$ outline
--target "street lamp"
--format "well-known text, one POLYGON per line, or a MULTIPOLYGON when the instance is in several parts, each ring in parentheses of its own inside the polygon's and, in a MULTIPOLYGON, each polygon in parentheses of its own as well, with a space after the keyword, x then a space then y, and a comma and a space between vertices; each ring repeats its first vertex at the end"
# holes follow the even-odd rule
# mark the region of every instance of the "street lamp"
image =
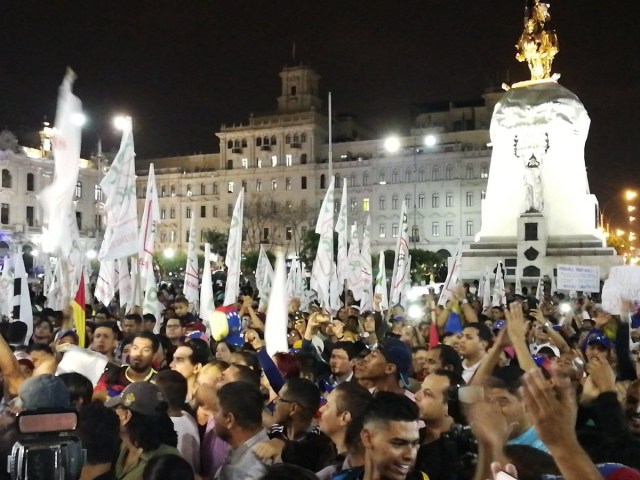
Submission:
POLYGON ((132 119, 130 116, 124 115, 119 115, 115 117, 114 116, 113 122, 115 127, 119 130, 125 130, 126 128, 130 128, 132 123, 132 119))

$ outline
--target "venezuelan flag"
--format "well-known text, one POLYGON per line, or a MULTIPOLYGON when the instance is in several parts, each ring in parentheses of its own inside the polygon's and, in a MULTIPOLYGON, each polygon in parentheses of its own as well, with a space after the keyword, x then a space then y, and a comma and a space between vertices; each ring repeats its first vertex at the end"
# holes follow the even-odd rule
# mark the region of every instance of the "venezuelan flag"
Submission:
POLYGON ((86 316, 85 311, 85 295, 84 272, 82 272, 79 283, 78 290, 74 299, 71 303, 73 314, 75 328, 79 339, 79 347, 85 347, 86 316))

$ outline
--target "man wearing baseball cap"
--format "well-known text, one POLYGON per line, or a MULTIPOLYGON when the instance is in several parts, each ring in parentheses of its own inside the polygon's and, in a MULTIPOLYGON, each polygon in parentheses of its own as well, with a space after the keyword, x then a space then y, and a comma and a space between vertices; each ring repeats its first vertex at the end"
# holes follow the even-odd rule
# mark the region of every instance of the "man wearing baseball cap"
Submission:
POLYGON ((408 386, 408 374, 410 370, 412 362, 412 356, 411 351, 407 345, 398 339, 393 337, 388 337, 380 341, 375 349, 365 357, 364 362, 363 371, 359 378, 362 380, 367 380, 373 383, 372 393, 379 391, 386 391, 403 394, 414 400, 413 394, 406 389, 408 386))

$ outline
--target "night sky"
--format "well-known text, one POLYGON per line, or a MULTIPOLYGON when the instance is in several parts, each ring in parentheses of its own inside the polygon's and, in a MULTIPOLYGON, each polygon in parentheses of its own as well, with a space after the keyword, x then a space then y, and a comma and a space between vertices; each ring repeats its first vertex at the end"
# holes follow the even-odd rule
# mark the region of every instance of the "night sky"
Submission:
MULTIPOLYGON (((351 113, 382 134, 408 128, 412 103, 478 98, 486 87, 528 79, 528 69, 514 59, 514 46, 522 29, 524 0, 384 0, 270 0, 80 1, 44 0, 0 1, 0 127, 15 131, 23 145, 37 144, 36 132, 45 117, 53 122, 58 87, 68 64, 79 75, 75 88, 90 119, 83 140, 83 154, 91 154, 100 135, 105 149, 117 148, 119 141, 109 119, 121 111, 133 115, 136 147, 139 158, 217 151, 216 132, 222 123, 245 122, 250 114, 274 111, 280 86, 278 73, 283 66, 303 62, 312 66, 322 76, 321 85, 325 93, 331 89, 335 113, 351 113), (292 60, 292 45, 295 40, 297 56, 292 60)), ((586 153, 592 191, 600 197, 601 206, 621 188, 639 186, 640 162, 636 139, 640 125, 640 61, 638 57, 640 2, 629 0, 551 0, 552 24, 559 36, 561 50, 554 63, 554 71, 562 74, 561 83, 579 95, 593 120, 586 153)), ((610 200, 606 210, 621 209, 615 199, 610 200)))

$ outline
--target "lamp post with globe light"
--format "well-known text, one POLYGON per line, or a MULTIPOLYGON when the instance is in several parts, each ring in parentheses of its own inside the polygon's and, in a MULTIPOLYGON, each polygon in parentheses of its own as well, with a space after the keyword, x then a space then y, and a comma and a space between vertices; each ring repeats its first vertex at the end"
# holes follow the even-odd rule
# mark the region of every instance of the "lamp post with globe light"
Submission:
POLYGON ((636 206, 631 203, 637 202, 638 195, 638 191, 627 189, 625 193, 624 197, 626 201, 626 209, 628 216, 628 240, 629 244, 628 255, 628 259, 630 262, 633 257, 634 251, 634 246, 633 244, 636 237, 634 231, 634 222, 636 221, 636 217, 632 214, 636 210, 636 206))

